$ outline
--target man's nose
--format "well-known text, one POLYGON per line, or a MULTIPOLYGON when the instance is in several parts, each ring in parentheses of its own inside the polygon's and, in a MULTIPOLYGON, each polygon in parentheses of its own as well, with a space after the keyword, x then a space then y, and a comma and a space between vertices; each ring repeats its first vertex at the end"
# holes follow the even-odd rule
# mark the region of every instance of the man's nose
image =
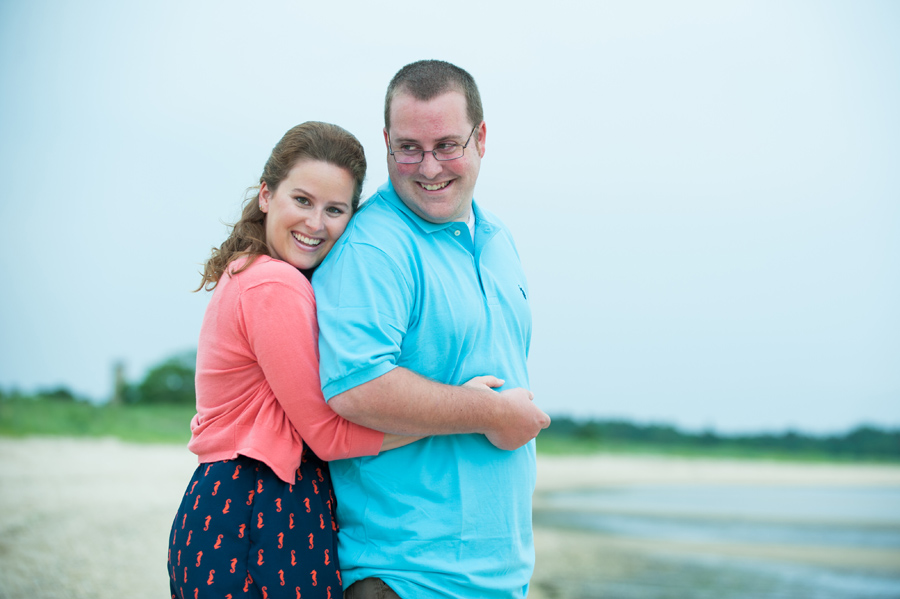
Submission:
POLYGON ((442 171, 442 167, 439 161, 435 157, 431 151, 425 153, 423 160, 420 164, 420 173, 428 178, 434 178, 442 171))

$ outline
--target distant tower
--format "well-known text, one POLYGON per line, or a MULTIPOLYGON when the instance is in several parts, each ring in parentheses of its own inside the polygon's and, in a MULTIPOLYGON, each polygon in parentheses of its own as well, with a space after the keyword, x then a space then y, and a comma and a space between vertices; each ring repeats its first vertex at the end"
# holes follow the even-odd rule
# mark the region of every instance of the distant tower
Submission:
POLYGON ((124 397, 126 385, 125 376, 125 366, 123 361, 117 361, 113 366, 113 373, 114 379, 113 394, 109 404, 114 405, 120 405, 124 403, 124 397))

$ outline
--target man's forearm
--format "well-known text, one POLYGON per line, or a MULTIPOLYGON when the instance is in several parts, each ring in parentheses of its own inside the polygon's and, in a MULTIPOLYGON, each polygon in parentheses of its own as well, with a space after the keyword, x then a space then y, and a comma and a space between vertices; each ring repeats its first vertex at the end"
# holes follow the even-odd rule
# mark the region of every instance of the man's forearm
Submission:
POLYGON ((549 418, 531 402, 531 393, 523 389, 513 389, 500 393, 468 387, 447 385, 432 381, 406 369, 398 367, 386 374, 331 398, 329 404, 338 414, 351 421, 383 432, 416 436, 471 433, 485 434, 494 445, 504 449, 513 449, 524 444, 549 425, 549 418))
POLYGON ((381 431, 404 435, 430 435, 483 432, 485 421, 492 418, 492 412, 498 409, 491 402, 496 393, 466 387, 446 385, 427 379, 409 370, 399 367, 384 375, 331 398, 328 404, 335 412, 353 422, 381 431))

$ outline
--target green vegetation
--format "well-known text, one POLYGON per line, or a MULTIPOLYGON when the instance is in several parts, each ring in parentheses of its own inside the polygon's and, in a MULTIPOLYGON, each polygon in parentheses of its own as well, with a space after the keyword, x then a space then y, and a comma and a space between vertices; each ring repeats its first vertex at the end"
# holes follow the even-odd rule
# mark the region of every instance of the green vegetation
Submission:
POLYGON ((808 460, 900 462, 900 430, 886 430, 868 426, 859 427, 845 434, 827 435, 810 435, 789 431, 781 434, 723 435, 710 431, 699 433, 687 433, 667 425, 642 425, 620 420, 592 420, 578 421, 568 417, 555 416, 550 428, 542 432, 537 441, 539 452, 551 454, 591 453, 603 452, 663 454, 690 456, 808 460))
POLYGON ((0 435, 11 436, 45 435, 52 436, 81 437, 111 436, 134 442, 158 442, 185 443, 190 439, 190 420, 196 412, 192 406, 166 404, 156 405, 93 405, 87 402, 39 395, 29 397, 3 395, 0 399, 0 435))
POLYGON ((149 370, 143 380, 137 383, 122 382, 116 394, 118 401, 100 405, 76 396, 64 388, 40 391, 30 395, 0 390, 0 435, 13 436, 41 435, 79 437, 113 436, 128 441, 186 443, 190 438, 190 421, 195 413, 194 374, 195 352, 187 352, 167 359, 149 370))
POLYGON ((124 401, 128 403, 155 404, 166 404, 195 405, 195 396, 194 381, 196 358, 196 352, 191 351, 176 355, 151 368, 139 384, 126 385, 122 393, 124 401))
POLYGON ((189 422, 194 413, 193 407, 179 406, 97 406, 83 402, 74 402, 42 397, 6 398, 0 402, 0 434, 10 436, 41 435, 83 437, 112 436, 131 441, 144 442, 187 442, 190 437, 189 422))
MULTIPOLYGON (((834 461, 900 462, 900 430, 883 430, 872 427, 861 427, 842 435, 814 436, 795 433, 750 435, 719 435, 709 431, 698 434, 686 433, 669 426, 653 425, 644 426, 622 421, 576 421, 570 418, 556 416, 550 428, 542 432, 537 441, 538 451, 543 454, 580 454, 599 453, 661 454, 694 457, 714 457, 834 461)), ((11 436, 43 435, 84 437, 113 436, 127 441, 148 442, 187 443, 190 437, 189 425, 195 406, 169 402, 137 402, 120 405, 95 405, 74 397, 64 390, 54 390, 30 396, 0 393, 0 435, 11 436)))
MULTIPOLYGON (((195 352, 188 352, 168 358, 149 370, 140 383, 121 382, 116 394, 119 400, 99 406, 76 396, 63 387, 27 395, 0 391, 0 435, 13 436, 44 435, 86 437, 113 436, 127 441, 186 443, 190 437, 189 423, 195 412, 194 376, 195 352)), ((724 435, 713 432, 689 433, 667 425, 642 425, 620 420, 577 420, 563 416, 554 416, 552 426, 540 434, 537 441, 538 451, 545 454, 580 454, 604 452, 714 457, 835 461, 900 462, 900 429, 892 430, 863 426, 844 434, 832 435, 809 435, 791 431, 779 434, 724 435)))

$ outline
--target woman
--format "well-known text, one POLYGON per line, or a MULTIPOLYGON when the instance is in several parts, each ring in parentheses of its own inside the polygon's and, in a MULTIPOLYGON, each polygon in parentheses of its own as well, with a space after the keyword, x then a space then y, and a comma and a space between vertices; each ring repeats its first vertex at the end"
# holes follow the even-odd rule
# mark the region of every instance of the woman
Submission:
POLYGON ((188 486, 170 533, 169 562, 171 597, 184 598, 242 596, 250 590, 254 597, 341 598, 342 586, 336 552, 335 501, 325 460, 368 455, 412 442, 413 438, 388 435, 347 422, 330 411, 322 396, 318 374, 317 329, 313 292, 308 279, 339 238, 359 203, 366 166, 363 148, 356 138, 336 125, 309 121, 288 131, 274 148, 263 170, 258 194, 249 200, 229 237, 206 263, 200 288, 214 289, 201 329, 196 372, 197 414, 191 422, 192 436, 188 448, 198 455, 200 464, 188 486))

